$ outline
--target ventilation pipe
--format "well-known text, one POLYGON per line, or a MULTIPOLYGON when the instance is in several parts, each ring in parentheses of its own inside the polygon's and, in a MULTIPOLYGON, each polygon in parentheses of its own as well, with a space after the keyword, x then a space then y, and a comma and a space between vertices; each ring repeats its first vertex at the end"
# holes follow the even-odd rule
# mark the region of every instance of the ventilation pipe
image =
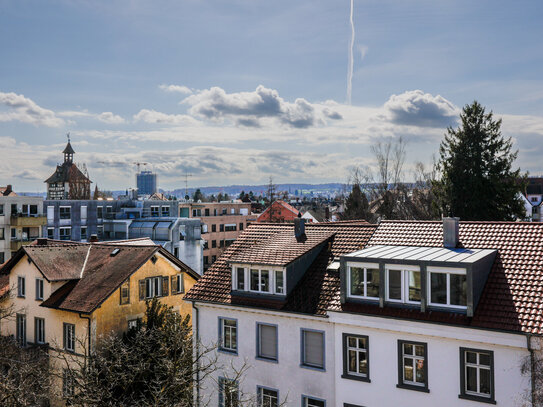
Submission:
POLYGON ((459 240, 459 218, 455 217, 444 217, 443 220, 443 243, 444 247, 451 248, 456 248, 458 244, 459 240))

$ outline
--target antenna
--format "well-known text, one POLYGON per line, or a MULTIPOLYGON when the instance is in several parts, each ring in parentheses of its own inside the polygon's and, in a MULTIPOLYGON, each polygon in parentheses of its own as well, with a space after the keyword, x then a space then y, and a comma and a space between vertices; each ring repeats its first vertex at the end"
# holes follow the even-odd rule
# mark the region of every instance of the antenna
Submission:
POLYGON ((66 135, 67 137, 68 143, 70 143, 70 133, 69 131, 66 135))
POLYGON ((187 173, 183 174, 183 175, 185 178, 185 196, 189 195, 188 194, 188 177, 192 177, 194 175, 187 173))

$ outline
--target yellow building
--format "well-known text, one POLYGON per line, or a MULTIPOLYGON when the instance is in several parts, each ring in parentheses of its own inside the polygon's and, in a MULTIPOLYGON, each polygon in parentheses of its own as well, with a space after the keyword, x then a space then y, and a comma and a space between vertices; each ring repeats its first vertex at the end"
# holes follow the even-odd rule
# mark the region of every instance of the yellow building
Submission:
POLYGON ((183 302, 184 293, 193 286, 199 275, 163 248, 146 239, 132 241, 101 243, 63 243, 40 238, 35 244, 20 248, 13 258, 5 264, 0 273, 9 275, 9 279, 0 279, 8 283, 11 290, 11 299, 17 311, 16 318, 3 324, 0 328, 1 335, 13 335, 22 346, 48 345, 49 349, 60 354, 85 355, 103 335, 113 332, 124 332, 139 319, 143 317, 146 309, 145 301, 158 296, 161 302, 171 306, 182 315, 191 315, 191 304, 183 302))

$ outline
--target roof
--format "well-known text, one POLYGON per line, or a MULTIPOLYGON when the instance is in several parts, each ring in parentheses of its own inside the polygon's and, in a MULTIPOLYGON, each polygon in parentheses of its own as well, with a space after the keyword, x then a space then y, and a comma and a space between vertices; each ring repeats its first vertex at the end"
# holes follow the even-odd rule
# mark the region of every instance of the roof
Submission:
POLYGON ((2 298, 9 290, 9 275, 7 274, 0 274, 0 298, 2 298))
POLYGON ((70 162, 66 162, 61 165, 58 165, 54 173, 44 182, 48 183, 63 182, 68 182, 73 176, 73 179, 78 180, 85 181, 91 183, 90 179, 84 174, 81 171, 76 164, 70 162))
MULTIPOLYGON (((335 285, 338 280, 337 271, 327 270, 327 265, 340 255, 352 252, 365 246, 376 227, 376 225, 340 223, 329 222, 325 223, 309 224, 305 226, 306 235, 317 238, 329 236, 330 245, 324 246, 300 282, 289 295, 286 302, 280 305, 281 310, 321 315, 325 314, 330 298, 328 287, 331 284, 335 285)), ((250 250, 257 244, 268 241, 272 238, 288 240, 294 235, 294 225, 290 223, 254 223, 249 226, 208 270, 185 296, 185 300, 212 302, 216 303, 255 306, 255 301, 230 296, 231 286, 231 269, 229 261, 245 251, 250 250)), ((264 302, 259 306, 277 309, 277 304, 264 302)))
POLYGON ((434 262, 457 263, 472 264, 490 255, 495 254, 496 250, 488 249, 475 249, 459 248, 437 247, 425 247, 382 245, 374 245, 348 255, 350 257, 406 261, 419 261, 434 262))
POLYGON ((268 216, 267 216, 270 211, 270 208, 273 207, 274 209, 279 206, 285 209, 290 212, 294 215, 296 216, 300 213, 299 212, 296 208, 286 202, 282 200, 276 200, 257 217, 260 219, 266 219, 266 221, 268 216))
POLYGON ((58 244, 54 241, 48 241, 48 245, 30 245, 22 247, 16 254, 2 269, 2 273, 8 273, 26 254, 48 281, 68 281, 64 285, 52 294, 41 306, 76 312, 89 313, 95 309, 117 289, 121 283, 137 270, 155 253, 159 253, 197 280, 200 276, 193 270, 163 248, 154 244, 144 245, 128 241, 123 244, 118 242, 88 243, 79 243, 71 242, 58 244), (118 253, 112 254, 115 249, 119 249, 118 253))
POLYGON ((70 142, 68 142, 64 150, 63 149, 63 154, 75 154, 75 152, 72 147, 70 142))
MULTIPOLYGON (((329 310, 364 313, 461 325, 473 327, 543 335, 543 224, 526 222, 459 222, 459 248, 483 249, 492 248, 498 252, 473 317, 469 318, 463 314, 448 312, 425 312, 389 307, 381 308, 369 305, 340 304, 339 290, 330 304, 329 310)), ((389 245, 443 247, 443 232, 442 221, 382 221, 367 245, 389 245)))
POLYGON ((17 196, 17 195, 12 189, 11 185, 9 185, 5 187, 0 186, 0 196, 17 196))

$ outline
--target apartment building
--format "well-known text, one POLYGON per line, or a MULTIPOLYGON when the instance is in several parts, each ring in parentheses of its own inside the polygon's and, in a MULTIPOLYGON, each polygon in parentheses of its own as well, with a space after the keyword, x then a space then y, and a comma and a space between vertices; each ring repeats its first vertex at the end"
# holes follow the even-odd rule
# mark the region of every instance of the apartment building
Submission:
POLYGON ((43 236, 42 229, 46 222, 46 219, 43 213, 43 198, 39 197, 21 196, 11 192, 5 195, 0 192, 0 264, 2 264, 11 258, 12 253, 15 253, 21 246, 26 245, 34 240, 43 236))
MULTIPOLYGON (((183 316, 191 312, 190 304, 183 301, 184 293, 190 289, 199 277, 197 273, 163 248, 148 241, 105 243, 66 243, 44 239, 40 239, 34 244, 20 248, 1 270, 3 275, 8 275, 7 287, 0 287, 0 292, 8 288, 12 290, 9 301, 17 312, 15 319, 2 323, 1 335, 13 335, 21 346, 48 346, 52 368, 60 368, 58 354, 69 354, 83 357, 94 347, 101 336, 113 332, 125 332, 144 316, 146 308, 145 301, 157 297, 163 303, 171 306, 183 316)), ((68 383, 62 383, 64 389, 68 383)))
POLYGON ((224 367, 210 380, 199 383, 201 402, 222 406, 235 405, 237 398, 252 396, 265 405, 337 406, 352 407, 425 406, 472 407, 488 404, 507 406, 540 406, 535 378, 543 356, 543 327, 540 304, 543 275, 543 225, 539 223, 501 222, 461 222, 447 218, 443 222, 385 221, 378 225, 341 223, 309 224, 252 224, 197 283, 184 299, 193 302, 194 334, 202 343, 219 343, 218 357, 224 367), (237 379, 231 367, 248 369, 246 376, 237 379))
POLYGON ((251 214, 251 203, 246 203, 239 201, 226 201, 222 202, 183 202, 179 203, 179 216, 183 218, 199 218, 202 223, 202 237, 204 241, 203 256, 204 270, 211 266, 222 253, 228 247, 232 244, 249 223, 256 221, 257 215, 251 214))

